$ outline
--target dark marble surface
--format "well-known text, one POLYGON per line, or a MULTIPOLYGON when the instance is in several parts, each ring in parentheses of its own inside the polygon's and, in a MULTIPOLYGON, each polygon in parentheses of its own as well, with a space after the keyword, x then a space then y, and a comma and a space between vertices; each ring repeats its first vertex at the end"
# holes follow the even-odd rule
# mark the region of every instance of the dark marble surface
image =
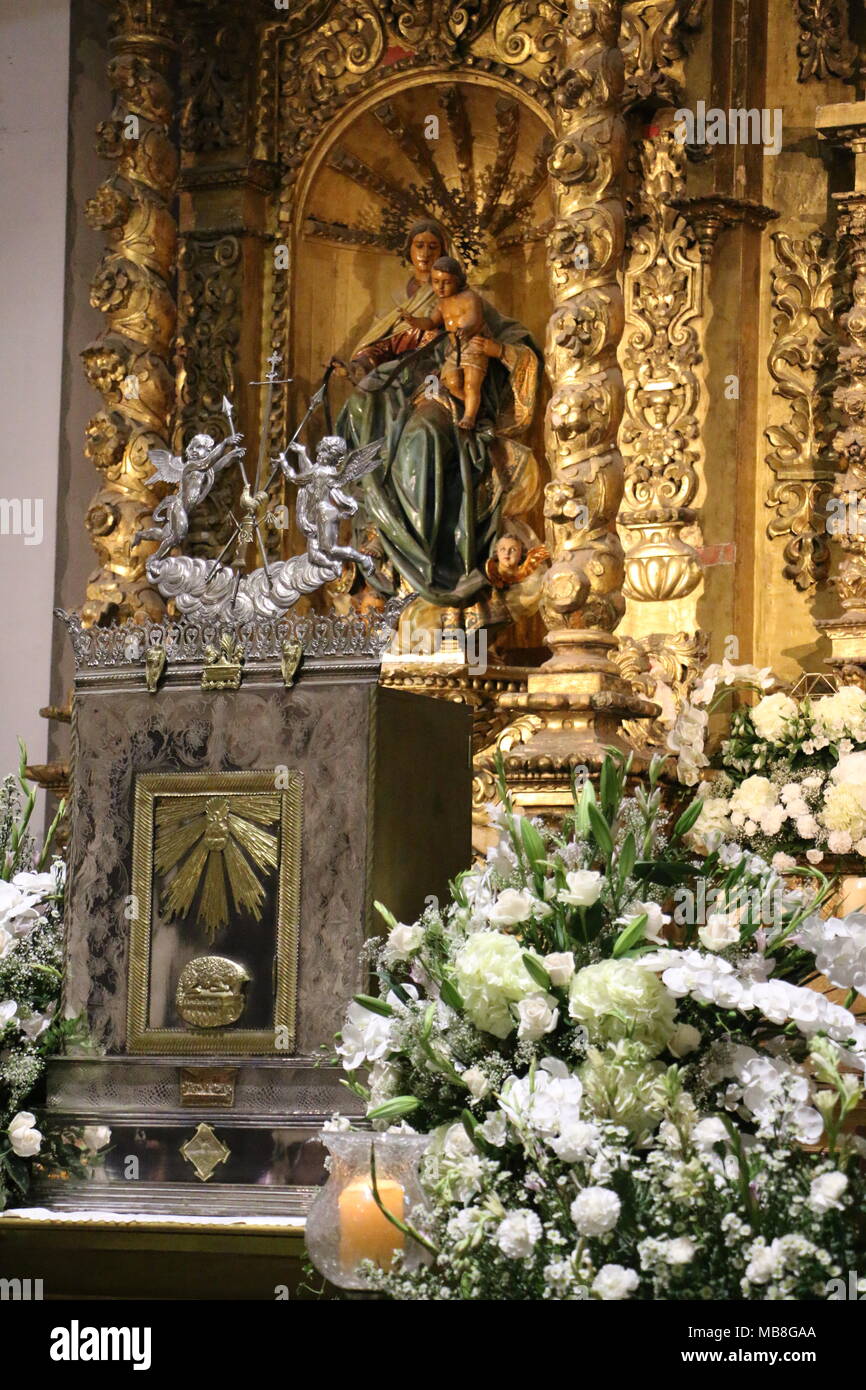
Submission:
POLYGON ((125 1050, 129 923, 124 913, 131 893, 134 778, 144 773, 298 769, 303 776, 301 901, 296 1055, 312 1056, 321 1045, 331 1046, 349 998, 366 984, 360 954, 366 933, 381 927, 372 921, 372 888, 388 893, 376 863, 410 865, 420 902, 469 861, 469 798, 468 715, 462 707, 383 690, 370 679, 347 679, 344 672, 336 679, 302 677, 290 691, 277 679, 257 677, 234 691, 204 691, 191 680, 168 684, 152 695, 122 679, 78 680, 74 704, 74 794, 67 905, 68 948, 67 1009, 87 1014, 95 1041, 112 1054, 125 1050), (411 749, 422 741, 427 754, 440 736, 444 756, 427 769, 421 786, 414 785, 414 820, 400 830, 400 782, 413 783, 411 749), (400 729, 396 739, 379 736, 392 723, 400 729), (391 813, 376 809, 377 786, 391 813), (376 765, 383 757, 390 763, 387 776, 376 765), (437 850, 437 822, 446 828, 437 850))

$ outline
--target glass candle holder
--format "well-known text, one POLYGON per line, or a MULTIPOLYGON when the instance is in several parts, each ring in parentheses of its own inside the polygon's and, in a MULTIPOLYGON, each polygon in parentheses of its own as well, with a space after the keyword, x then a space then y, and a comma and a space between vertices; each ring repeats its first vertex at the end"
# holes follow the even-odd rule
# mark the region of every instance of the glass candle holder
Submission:
POLYGON ((418 1175, 418 1164, 429 1142, 429 1135, 391 1134, 351 1131, 325 1131, 321 1137, 329 1152, 327 1181, 319 1191, 307 1217, 305 1237, 309 1256, 316 1269, 338 1288, 367 1289, 369 1280, 358 1270, 364 1260, 371 1260, 385 1271, 391 1268, 396 1252, 403 1252, 403 1268, 412 1269, 429 1259, 426 1249, 386 1218, 374 1199, 370 1151, 375 1153, 376 1185, 383 1207, 399 1221, 411 1224, 410 1212, 427 1201, 418 1175))

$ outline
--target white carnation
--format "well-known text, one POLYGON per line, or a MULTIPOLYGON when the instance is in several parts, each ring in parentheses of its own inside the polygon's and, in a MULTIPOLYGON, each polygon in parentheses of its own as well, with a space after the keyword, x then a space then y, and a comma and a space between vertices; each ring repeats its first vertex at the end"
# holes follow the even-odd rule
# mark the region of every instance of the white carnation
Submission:
POLYGON ((571 1204, 570 1210, 572 1219, 579 1234, 586 1236, 600 1236, 614 1229, 618 1221, 621 1210, 621 1201, 617 1194, 610 1189, 594 1186, 583 1189, 571 1204))
POLYGON ((606 1264, 599 1270, 591 1286, 592 1290, 601 1300, 607 1301, 624 1300, 639 1287, 639 1277, 635 1271, 617 1264, 606 1264))
POLYGON ((497 1229, 495 1240, 501 1250, 508 1258, 517 1259, 530 1257, 542 1233, 542 1225, 538 1216, 531 1210, 521 1209, 506 1216, 497 1229))

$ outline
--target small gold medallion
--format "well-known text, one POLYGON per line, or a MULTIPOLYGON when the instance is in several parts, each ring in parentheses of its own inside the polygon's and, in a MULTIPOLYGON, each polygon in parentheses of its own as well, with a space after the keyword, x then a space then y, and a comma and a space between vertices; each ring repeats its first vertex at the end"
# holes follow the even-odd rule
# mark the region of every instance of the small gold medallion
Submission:
POLYGON ((176 989, 176 1007, 181 1018, 194 1027, 215 1028, 236 1022, 241 1015, 245 1005, 245 987, 250 977, 243 967, 227 958, 218 956, 203 956, 190 961, 181 972, 176 989))
POLYGON ((180 1153, 193 1167, 200 1181, 207 1182, 217 1167, 230 1157, 230 1151, 224 1143, 218 1139, 212 1128, 207 1123, 200 1123, 193 1136, 181 1146, 180 1153))

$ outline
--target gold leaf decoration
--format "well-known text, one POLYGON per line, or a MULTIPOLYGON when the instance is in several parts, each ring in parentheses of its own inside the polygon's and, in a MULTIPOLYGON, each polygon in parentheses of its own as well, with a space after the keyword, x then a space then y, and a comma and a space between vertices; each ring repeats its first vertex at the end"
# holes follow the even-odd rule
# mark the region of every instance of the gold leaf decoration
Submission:
POLYGON ((278 861, 278 835, 266 828, 280 819, 280 797, 276 795, 234 795, 184 796, 159 799, 156 808, 155 866, 160 875, 172 875, 163 895, 163 909, 170 918, 193 916, 204 923, 212 937, 230 921, 229 892, 235 911, 249 911, 257 922, 261 919, 267 873, 276 868, 278 861))

